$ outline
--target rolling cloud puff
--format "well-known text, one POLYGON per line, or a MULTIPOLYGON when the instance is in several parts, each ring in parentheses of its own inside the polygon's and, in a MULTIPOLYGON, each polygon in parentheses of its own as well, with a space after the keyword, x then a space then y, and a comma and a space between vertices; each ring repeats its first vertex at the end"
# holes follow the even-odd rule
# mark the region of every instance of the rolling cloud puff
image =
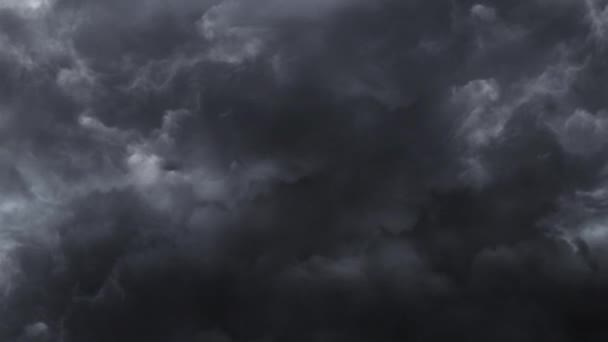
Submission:
POLYGON ((602 0, 452 1, 275 0, 0 0, 0 340, 11 342, 71 342, 476 341, 604 341, 608 336, 608 164, 608 97, 603 94, 608 85, 608 2, 602 0))

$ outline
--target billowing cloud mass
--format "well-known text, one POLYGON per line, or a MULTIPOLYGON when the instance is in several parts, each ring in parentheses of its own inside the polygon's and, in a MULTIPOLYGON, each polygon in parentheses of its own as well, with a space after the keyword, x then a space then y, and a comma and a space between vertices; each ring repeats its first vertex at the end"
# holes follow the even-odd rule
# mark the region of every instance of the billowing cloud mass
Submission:
POLYGON ((534 341, 577 342, 608 341, 608 95, 608 1, 599 0, 470 1, 466 0, 0 0, 0 342, 253 342, 534 341))

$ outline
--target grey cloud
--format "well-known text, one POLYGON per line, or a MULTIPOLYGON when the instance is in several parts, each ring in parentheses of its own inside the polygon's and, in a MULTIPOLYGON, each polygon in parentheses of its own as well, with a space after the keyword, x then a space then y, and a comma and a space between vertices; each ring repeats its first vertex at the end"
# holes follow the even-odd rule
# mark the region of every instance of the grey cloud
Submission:
POLYGON ((490 22, 495 20, 497 15, 495 9, 489 6, 487 6, 480 4, 476 4, 471 7, 471 14, 476 17, 484 21, 490 21, 490 22))
POLYGON ((606 234, 605 95, 604 3, 600 1, 381 1, 373 3, 355 0, 98 1, 57 0, 45 2, 4 1, 0 7, 0 327, 0 340, 66 342, 145 341, 387 341, 404 340, 593 341, 605 339, 606 234))

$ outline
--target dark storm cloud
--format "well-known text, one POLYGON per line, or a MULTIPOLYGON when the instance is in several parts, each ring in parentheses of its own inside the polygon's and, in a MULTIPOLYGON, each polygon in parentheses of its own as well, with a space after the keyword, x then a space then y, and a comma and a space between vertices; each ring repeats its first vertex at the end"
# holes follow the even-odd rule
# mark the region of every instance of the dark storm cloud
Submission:
POLYGON ((444 340, 471 341, 597 341, 605 339, 606 260, 606 133, 608 126, 604 89, 608 10, 604 1, 405 1, 313 0, 136 1, 0 0, 0 340, 13 341, 348 341, 444 340))

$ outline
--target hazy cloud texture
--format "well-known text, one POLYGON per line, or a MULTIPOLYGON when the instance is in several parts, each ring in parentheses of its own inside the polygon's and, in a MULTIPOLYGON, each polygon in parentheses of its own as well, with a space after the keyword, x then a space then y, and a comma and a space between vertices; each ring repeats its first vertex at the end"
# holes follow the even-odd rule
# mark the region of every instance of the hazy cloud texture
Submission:
POLYGON ((0 340, 10 342, 80 342, 469 341, 605 341, 608 337, 608 164, 608 98, 603 92, 608 86, 608 2, 602 0, 452 1, 353 0, 0 0, 0 340))

